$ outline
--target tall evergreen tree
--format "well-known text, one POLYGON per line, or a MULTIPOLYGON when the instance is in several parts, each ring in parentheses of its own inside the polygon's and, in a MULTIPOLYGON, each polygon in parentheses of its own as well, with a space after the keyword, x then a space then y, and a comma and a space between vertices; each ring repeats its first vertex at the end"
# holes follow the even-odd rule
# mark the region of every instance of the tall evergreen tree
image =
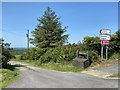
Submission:
POLYGON ((35 29, 32 33, 33 34, 33 38, 31 39, 31 43, 38 47, 43 48, 51 47, 55 47, 65 44, 66 40, 67 42, 68 35, 66 34, 67 35, 63 34, 67 31, 66 30, 67 27, 62 28, 61 23, 59 20, 61 18, 58 18, 56 14, 54 14, 56 13, 52 11, 50 7, 47 7, 47 9, 44 13, 44 15, 40 18, 38 19, 39 23, 35 29))

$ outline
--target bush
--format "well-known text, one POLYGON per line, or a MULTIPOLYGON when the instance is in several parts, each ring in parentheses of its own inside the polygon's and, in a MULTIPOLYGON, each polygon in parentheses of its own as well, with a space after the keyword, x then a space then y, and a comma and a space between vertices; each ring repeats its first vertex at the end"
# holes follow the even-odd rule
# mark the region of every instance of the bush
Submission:
POLYGON ((120 61, 120 53, 113 53, 111 57, 109 58, 114 60, 115 59, 119 59, 120 61))
POLYGON ((56 63, 62 63, 71 61, 74 57, 75 59, 76 51, 74 48, 75 47, 67 46, 63 46, 59 47, 50 49, 44 54, 40 57, 40 61, 43 63, 53 62, 56 63))
MULTIPOLYGON (((76 56, 76 52, 77 50, 81 51, 82 50, 80 46, 78 45, 64 45, 66 46, 62 46, 54 48, 31 48, 28 53, 24 53, 21 55, 21 59, 24 60, 28 60, 26 59, 33 60, 39 60, 40 63, 50 63, 48 62, 55 63, 60 63, 65 64, 63 63, 71 62, 76 56)), ((89 51, 89 58, 94 61, 98 60, 99 56, 97 52, 98 51, 94 52, 96 51, 89 51)))
POLYGON ((22 53, 21 57, 20 55, 20 60, 27 60, 27 53, 25 51, 24 53, 22 53))
POLYGON ((42 48, 44 49, 40 48, 31 48, 30 47, 29 52, 25 52, 20 56, 20 60, 28 60, 26 59, 33 60, 39 60, 40 57, 45 53, 47 49, 42 48))
POLYGON ((88 51, 89 55, 89 59, 93 62, 98 62, 100 60, 100 56, 98 55, 97 51, 88 51))
POLYGON ((0 68, 2 67, 5 68, 10 60, 10 59, 14 57, 10 52, 11 51, 10 44, 6 43, 4 43, 4 40, 0 39, 0 65, 2 65, 0 68))
POLYGON ((43 63, 54 62, 58 62, 58 59, 60 54, 58 50, 56 49, 49 49, 46 53, 41 56, 39 60, 43 63))

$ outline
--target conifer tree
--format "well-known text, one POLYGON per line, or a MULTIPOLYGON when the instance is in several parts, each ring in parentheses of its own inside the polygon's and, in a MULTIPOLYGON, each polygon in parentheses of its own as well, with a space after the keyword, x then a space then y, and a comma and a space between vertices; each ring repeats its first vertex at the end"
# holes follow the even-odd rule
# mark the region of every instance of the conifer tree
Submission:
POLYGON ((66 31, 67 27, 62 28, 61 22, 59 21, 60 17, 59 19, 56 14, 54 14, 56 13, 52 11, 50 7, 47 7, 47 10, 45 11, 43 16, 42 17, 38 19, 39 23, 35 29, 32 33, 33 38, 31 39, 31 43, 35 45, 37 47, 43 48, 52 47, 57 47, 62 45, 66 43, 68 37, 67 33, 66 35, 64 34, 66 31))

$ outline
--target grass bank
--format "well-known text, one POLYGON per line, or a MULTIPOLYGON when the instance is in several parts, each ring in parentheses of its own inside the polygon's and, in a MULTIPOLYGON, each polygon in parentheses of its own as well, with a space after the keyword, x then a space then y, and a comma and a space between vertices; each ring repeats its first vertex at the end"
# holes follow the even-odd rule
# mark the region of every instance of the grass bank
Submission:
POLYGON ((59 63, 48 63, 44 64, 42 63, 41 65, 40 61, 26 60, 25 60, 11 59, 14 61, 17 61, 26 63, 36 67, 38 67, 46 69, 59 71, 66 72, 80 72, 84 70, 83 68, 76 67, 74 66, 70 63, 63 63, 65 64, 59 63))
POLYGON ((19 70, 14 68, 15 69, 9 70, 11 69, 0 69, 0 73, 1 71, 0 76, 0 86, 3 88, 7 87, 10 83, 18 79, 19 77, 20 71, 19 70))

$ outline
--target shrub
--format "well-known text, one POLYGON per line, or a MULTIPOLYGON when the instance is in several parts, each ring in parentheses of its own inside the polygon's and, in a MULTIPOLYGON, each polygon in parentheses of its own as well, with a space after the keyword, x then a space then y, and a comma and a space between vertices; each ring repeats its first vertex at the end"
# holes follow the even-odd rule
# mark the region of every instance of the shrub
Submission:
MULTIPOLYGON (((11 51, 10 44, 8 43, 4 43, 4 40, 0 39, 0 65, 2 65, 3 68, 5 68, 10 60, 10 59, 14 57, 10 52, 11 51)), ((2 67, 0 67, 0 68, 1 68, 2 67)))
POLYGON ((111 57, 109 58, 114 60, 115 59, 119 59, 120 61, 120 53, 113 53, 111 57))
MULTIPOLYGON (((62 46, 54 48, 31 48, 28 53, 24 53, 21 55, 21 59, 23 60, 27 59, 32 60, 39 60, 40 63, 50 63, 48 62, 55 63, 60 63, 65 64, 63 63, 71 62, 73 59, 74 58, 76 57, 76 52, 77 50, 81 51, 81 47, 76 45, 66 45, 62 46)), ((89 51, 89 58, 94 61, 98 60, 99 56, 97 52, 93 51, 89 51)))
POLYGON ((21 60, 27 60, 27 53, 25 52, 21 54, 20 59, 21 60))
POLYGON ((75 51, 74 47, 68 46, 63 46, 59 47, 50 49, 44 54, 40 57, 40 61, 43 63, 53 62, 56 63, 62 63, 71 61, 74 57, 75 59, 76 49, 75 51))
POLYGON ((22 53, 22 55, 20 57, 21 60, 28 60, 26 59, 33 60, 39 60, 40 57, 45 53, 47 49, 45 48, 41 49, 43 48, 31 48, 30 47, 29 52, 26 52, 22 53))
POLYGON ((59 58, 59 54, 58 50, 54 49, 49 49, 47 52, 40 57, 40 61, 43 63, 53 62, 57 62, 58 58, 57 60, 58 56, 59 58))
POLYGON ((92 62, 96 62, 100 60, 100 56, 98 55, 97 51, 88 51, 89 57, 91 61, 92 59, 92 62))

